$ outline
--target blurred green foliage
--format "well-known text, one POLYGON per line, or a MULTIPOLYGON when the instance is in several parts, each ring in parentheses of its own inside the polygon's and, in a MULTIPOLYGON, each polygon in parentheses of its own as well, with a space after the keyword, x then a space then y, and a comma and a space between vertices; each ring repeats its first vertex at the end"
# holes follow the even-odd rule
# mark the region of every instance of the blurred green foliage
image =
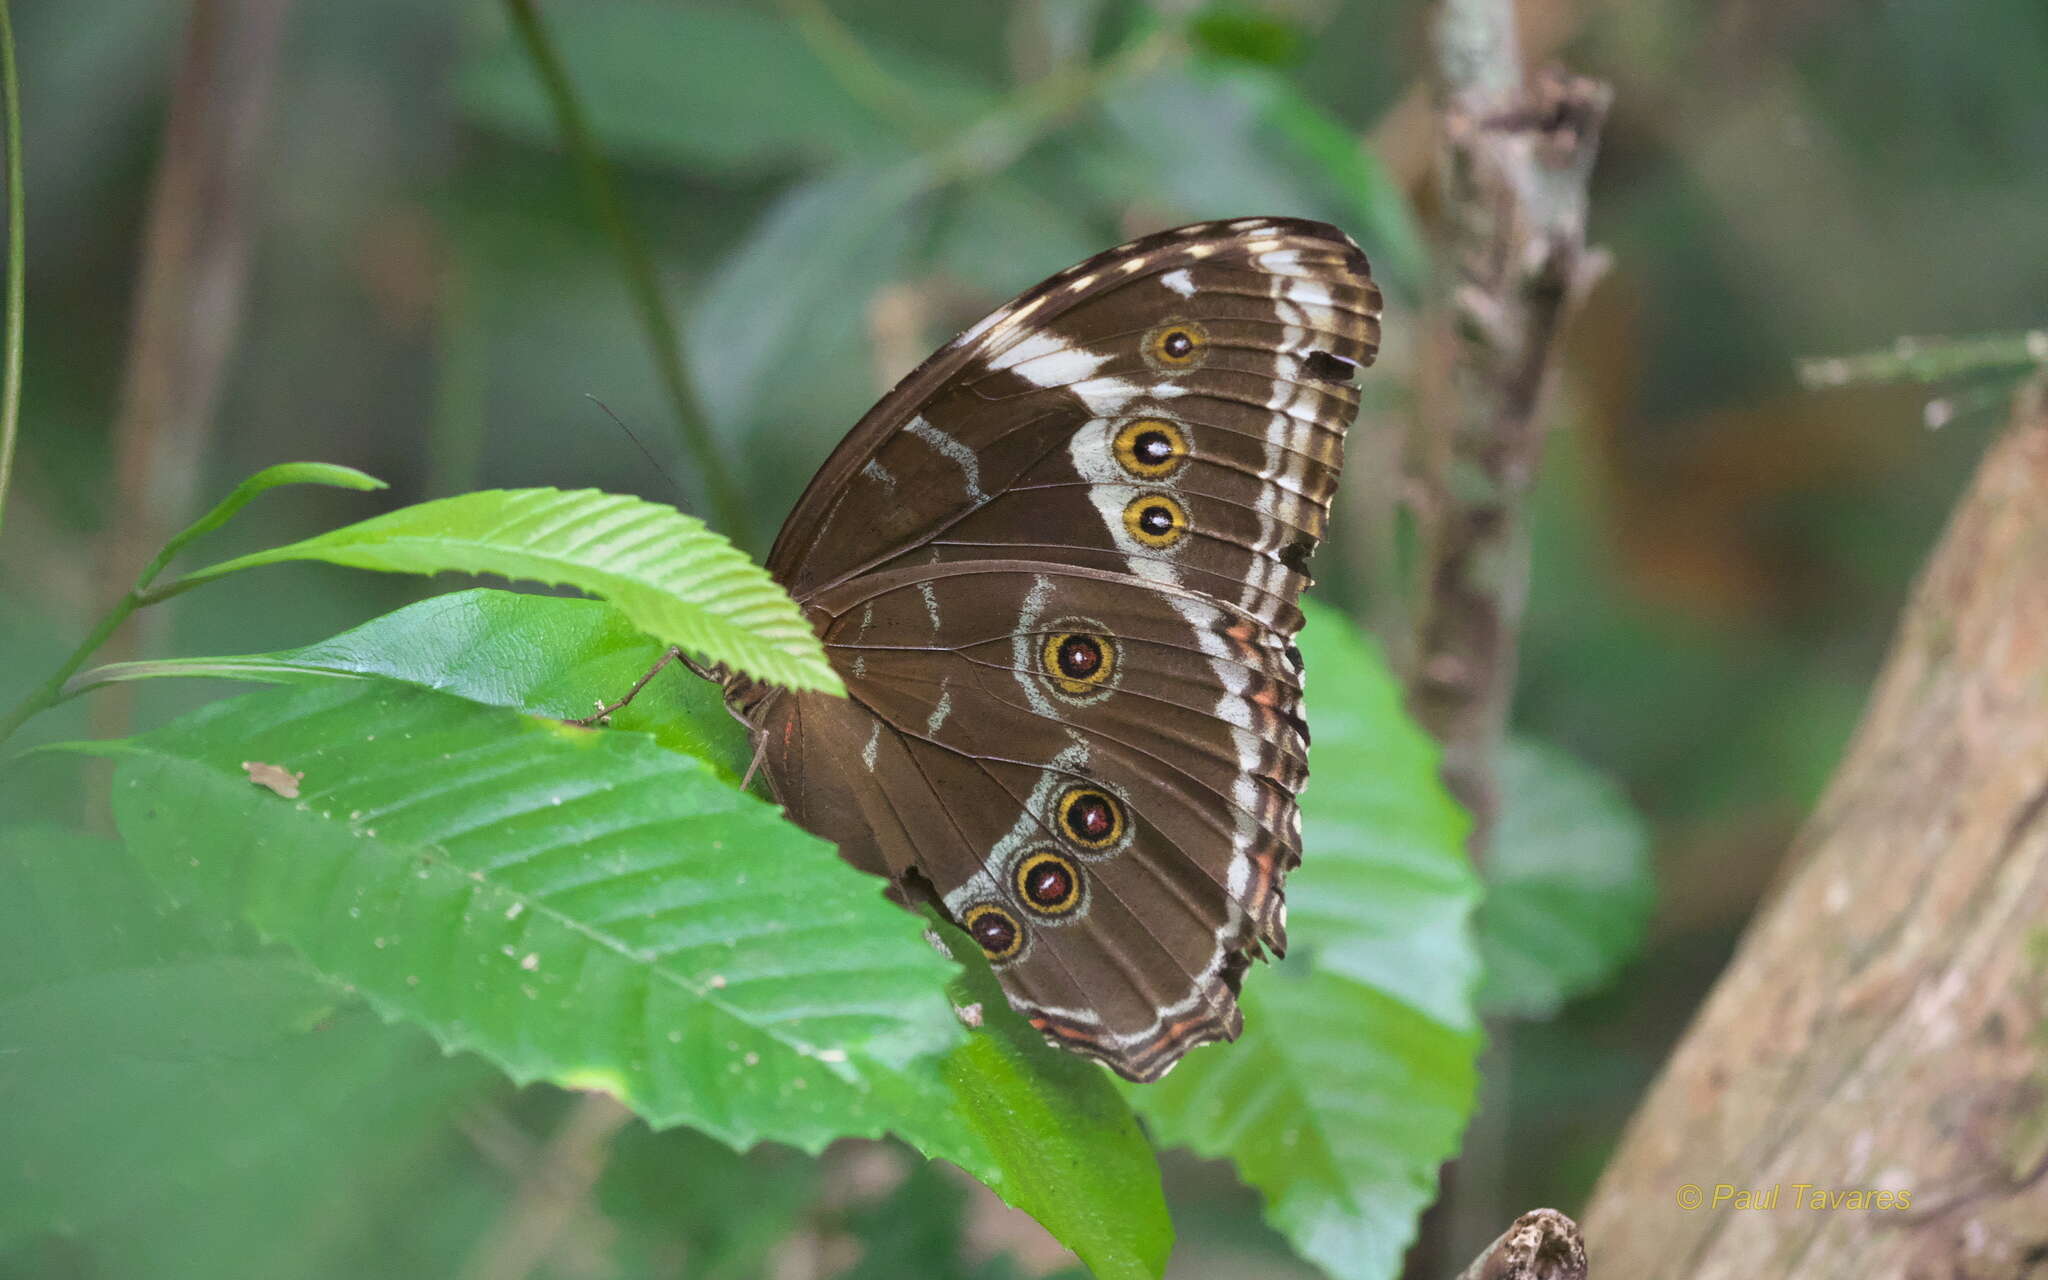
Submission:
MULTIPOLYGON (((1595 236, 1615 257, 1576 331, 1542 483, 1517 722, 1581 794, 1595 828, 1526 844, 1523 924, 1585 919, 1606 942, 1570 982, 1492 977, 1500 1004, 1557 1018, 1521 1024, 1503 1097, 1513 1148, 1555 1153, 1479 1190, 1507 1217, 1535 1202, 1576 1206, 1637 1094, 1715 971, 1851 728, 1911 574, 1993 421, 1984 414, 1926 434, 1912 390, 1799 392, 1796 357, 1884 346, 1895 336, 2037 325, 2048 272, 2036 245, 2048 179, 2048 12, 2035 0, 1851 5, 1703 6, 1652 0, 1625 6, 1531 6, 1533 45, 1617 86, 1594 195, 1595 236), (1589 995, 1631 951, 1645 883, 1623 796, 1645 816, 1659 897, 1641 960, 1589 995)), ((1113 0, 1023 0, 1013 5, 583 1, 542 6, 684 326, 682 353, 756 518, 734 536, 757 552, 827 449, 895 375, 994 302, 1135 229, 1255 211, 1326 217, 1354 232, 1390 285, 1389 342, 1359 432, 1407 413, 1429 266, 1413 213, 1418 120, 1396 109, 1426 74, 1424 9, 1403 0, 1167 7, 1113 0)), ((502 1084, 472 1058, 441 1058, 418 1032, 385 1026, 278 954, 143 896, 119 846, 81 835, 93 774, 45 755, 0 773, 0 1049, 0 1089, 43 1102, 4 1110, 1 1272, 32 1274, 455 1275, 495 1233, 578 1098, 502 1084)), ((699 479, 658 480, 590 396, 668 459, 673 422, 610 249, 567 172, 542 95, 494 3, 297 5, 268 118, 245 311, 201 470, 207 495, 272 462, 319 457, 392 478, 396 503, 486 486, 591 486, 673 501, 699 479)), ((33 688, 140 566, 104 566, 99 547, 120 504, 108 461, 142 226, 185 9, 153 0, 74 0, 18 12, 27 119, 30 336, 22 456, 0 551, 0 705, 33 688)), ((775 1148, 740 1157, 701 1137, 627 1127, 534 1275, 1032 1274, 1071 1264, 974 1190, 903 1162, 861 1176, 843 1147, 819 1164, 775 1148)), ((402 578, 293 567, 175 601, 155 657, 303 647, 435 590, 402 578)), ((1185 1274, 1288 1274, 1256 1202, 1210 1164, 1167 1164, 1185 1274)), ((214 537, 223 556, 304 538, 361 516, 360 497, 308 490, 256 507, 214 537)), ((1360 607, 1370 553, 1343 510, 1318 566, 1325 598, 1360 607)), ((135 718, 149 728, 218 695, 199 681, 146 681, 135 718)), ((26 742, 86 736, 85 704, 71 703, 31 724, 26 742)), ((1520 955, 1547 950, 1529 928, 1488 934, 1520 955)))

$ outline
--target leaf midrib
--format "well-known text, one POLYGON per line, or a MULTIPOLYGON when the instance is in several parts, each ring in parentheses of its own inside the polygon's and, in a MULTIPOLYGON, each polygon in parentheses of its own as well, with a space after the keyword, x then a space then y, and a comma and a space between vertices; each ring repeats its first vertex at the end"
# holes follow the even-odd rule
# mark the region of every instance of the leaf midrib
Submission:
MULTIPOLYGON (((741 1026, 806 1059, 817 1061, 816 1044, 786 1032, 779 1021, 757 1022, 727 1000, 711 993, 721 989, 695 983, 684 974, 644 958, 640 950, 555 908, 529 893, 504 884, 485 871, 465 867, 440 842, 407 842, 399 853, 400 843, 390 836, 369 836, 367 843, 392 852, 381 855, 385 860, 416 858, 463 882, 485 886, 521 904, 523 910, 548 919, 603 950, 649 972, 741 1026)), ((235 774, 202 761, 158 752, 156 758, 175 765, 192 765, 216 780, 233 782, 235 774)), ((834 1072, 850 1082, 860 1075, 852 1066, 856 1057, 866 1057, 863 1047, 850 1046, 846 1063, 821 1063, 828 1069, 843 1067, 847 1070, 834 1072)), ((341 825, 324 813, 316 819, 331 826, 341 825)), ((310 815, 316 812, 302 802, 294 810, 310 815)), ((646 1041, 644 1030, 633 1033, 646 1041)))

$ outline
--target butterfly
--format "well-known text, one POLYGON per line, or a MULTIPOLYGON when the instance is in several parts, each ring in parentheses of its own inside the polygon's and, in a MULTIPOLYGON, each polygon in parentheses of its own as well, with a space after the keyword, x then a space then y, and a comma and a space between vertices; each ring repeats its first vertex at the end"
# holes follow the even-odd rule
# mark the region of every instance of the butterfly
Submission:
POLYGON ((1198 224, 1137 239, 1054 275, 964 331, 886 394, 829 456, 783 526, 767 565, 811 620, 849 696, 796 692, 722 672, 728 706, 749 728, 771 793, 797 823, 836 844, 851 864, 888 878, 899 902, 931 901, 985 952, 1012 1006, 1055 1045, 1095 1058, 1134 1082, 1158 1079, 1191 1047, 1240 1033, 1239 985, 1254 956, 1285 953, 1284 878, 1302 856, 1298 799, 1308 774, 1297 600, 1324 529, 1358 395, 1351 379, 1376 356, 1381 299, 1362 251, 1334 226, 1263 216, 1198 224))

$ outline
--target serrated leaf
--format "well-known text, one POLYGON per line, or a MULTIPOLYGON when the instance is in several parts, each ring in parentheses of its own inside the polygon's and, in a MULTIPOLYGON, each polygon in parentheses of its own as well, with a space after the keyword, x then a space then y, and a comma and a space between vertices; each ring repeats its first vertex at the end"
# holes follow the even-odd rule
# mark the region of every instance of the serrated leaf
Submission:
POLYGON ((1009 1009, 996 979, 965 934, 943 925, 952 954, 966 959, 951 988, 956 1008, 980 1008, 984 1030, 948 1055, 942 1069, 967 1118, 995 1155, 1002 1171, 1000 1180, 989 1184, 1009 1203, 1033 1215, 1088 1266, 1098 1280, 1161 1276, 1175 1239, 1161 1189, 1158 1163, 1126 1100, 1100 1066, 1050 1046, 1009 1009))
POLYGON ((1504 760, 1502 813, 1486 866, 1487 895, 1477 917, 1485 973, 1480 999, 1487 1011, 1526 1017, 1549 1017, 1569 998, 1597 989, 1637 952, 1654 898, 1648 830, 1613 781, 1554 746, 1519 738, 1511 740, 1504 760))
POLYGON ((1464 849, 1468 820, 1440 782, 1438 748, 1406 714, 1399 689, 1376 648, 1346 616, 1310 600, 1303 605, 1309 623, 1298 642, 1306 665, 1308 720, 1312 730, 1311 784, 1302 797, 1304 859, 1287 883, 1290 960, 1299 953, 1319 972, 1331 973, 1386 994, 1443 1027, 1463 1034, 1477 1029, 1471 997, 1481 975, 1471 921, 1481 892, 1464 849))
POLYGON ((1453 1154, 1472 1105, 1477 1034, 1453 1030, 1362 984, 1284 963, 1244 994, 1246 1033, 1228 1052, 1195 1054, 1137 1102, 1161 1142, 1232 1160, 1241 1179, 1262 1194, 1267 1221, 1304 1257, 1343 1280, 1396 1276, 1420 1214, 1434 1200, 1438 1167, 1453 1154))
POLYGON ((410 506, 295 543, 246 555, 185 576, 174 587, 180 589, 244 569, 295 560, 314 560, 373 570, 425 574, 453 570, 571 586, 610 601, 638 626, 659 639, 779 685, 844 693, 801 611, 764 571, 702 522, 666 506, 623 495, 542 488, 482 491, 410 506))
POLYGON ((1198 1049, 1158 1084, 1126 1091, 1160 1140, 1234 1161, 1241 1177, 1265 1198, 1267 1220, 1304 1256, 1343 1280, 1376 1280, 1396 1274, 1419 1214, 1434 1196, 1438 1166, 1453 1154, 1473 1101, 1479 1035, 1469 996, 1478 968, 1469 926, 1478 888, 1462 853, 1466 823, 1437 778, 1437 752, 1401 710, 1398 692, 1377 654, 1342 616, 1307 601, 1309 622, 1299 641, 1308 668, 1313 784, 1304 796, 1304 862, 1288 882, 1290 952, 1285 962, 1248 974, 1244 984, 1245 1032, 1235 1046, 1198 1049))
MULTIPOLYGON (((67 694, 117 682, 175 676, 289 684, 379 676, 456 695, 470 701, 564 719, 586 717, 597 701, 615 702, 659 660, 664 648, 603 601, 476 588, 429 598, 312 645, 272 653, 141 661, 106 665, 84 673, 67 687, 67 694)), ((618 729, 649 733, 661 746, 710 762, 727 780, 738 781, 752 759, 745 733, 726 711, 719 687, 675 665, 652 681, 611 722, 618 729)))
POLYGON ((383 1013, 423 1025, 447 1046, 480 1052, 515 1078, 605 1089, 657 1124, 688 1123, 738 1147, 769 1137, 814 1151, 835 1137, 901 1128, 940 1152, 978 1165, 976 1144, 943 1115, 920 1115, 883 1104, 877 1090, 916 1091, 931 1069, 915 1061, 958 1040, 958 1027, 940 989, 951 968, 919 940, 917 925, 820 843, 716 779, 706 767, 630 733, 570 729, 417 689, 374 681, 267 691, 212 706, 120 747, 115 813, 126 838, 168 888, 238 915, 299 951, 323 973, 350 984, 383 1013), (296 803, 249 784, 241 762, 265 761, 304 775, 296 803))
POLYGON ((919 922, 882 899, 878 883, 695 764, 630 733, 567 729, 377 679, 277 690, 213 706, 120 748, 115 810, 123 831, 161 880, 180 894, 237 913, 359 992, 383 1013, 425 1026, 448 1047, 476 1050, 515 1077, 607 1090, 656 1124, 689 1124, 738 1147, 769 1138, 814 1151, 838 1136, 898 1134, 929 1155, 958 1162, 1112 1275, 1157 1275, 1129 1261, 1155 1251, 1164 1216, 1148 1151, 1125 1109, 1076 1080, 1071 1101, 1093 1117, 1089 1129, 1048 1146, 1017 1130, 1015 1116, 1056 1116, 1060 1074, 1088 1067, 1021 1044, 1007 1012, 991 1004, 992 1028, 938 1059, 916 1057, 961 1037, 942 985, 951 968, 918 937, 919 922), (1125 1201, 1081 1206, 1059 1197, 1048 1149, 1111 1180, 1125 1201), (248 784, 240 761, 261 759, 304 775, 297 803, 248 784))
MULTIPOLYGON (((1126 1104, 1097 1067, 1052 1049, 1013 1016, 977 951, 967 947, 970 970, 952 983, 953 1005, 980 1004, 985 1026, 921 1074, 881 1088, 898 1116, 928 1116, 904 1135, 928 1153, 958 1162, 1012 1204, 1032 1214, 1103 1276, 1157 1276, 1173 1239, 1151 1150, 1126 1104)), ((555 715, 579 709, 592 688, 624 687, 658 652, 602 603, 478 589, 421 602, 321 643, 275 655, 190 660, 170 668, 181 673, 285 681, 390 677, 493 704, 555 715)), ((706 682, 681 678, 655 681, 618 719, 622 730, 645 722, 668 734, 675 705, 708 698, 698 709, 711 728, 730 727, 732 739, 717 744, 724 761, 745 764, 744 742, 706 682)), ((827 856, 823 870, 875 885, 827 856)), ((916 922, 888 907, 891 921, 912 928, 916 922)), ((298 748, 270 753, 296 760, 298 748)), ((315 771, 306 770, 309 799, 315 771)))

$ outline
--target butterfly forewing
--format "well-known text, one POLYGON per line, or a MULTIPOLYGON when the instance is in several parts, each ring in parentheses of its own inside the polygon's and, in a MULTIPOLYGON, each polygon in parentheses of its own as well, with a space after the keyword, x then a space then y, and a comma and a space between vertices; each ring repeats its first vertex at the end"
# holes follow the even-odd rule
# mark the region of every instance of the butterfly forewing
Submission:
POLYGON ((1307 777, 1296 602, 1324 527, 1357 397, 1351 376, 1377 352, 1379 299, 1362 254, 1335 228, 1282 218, 1194 225, 1129 243, 1059 274, 980 322, 903 381, 835 451, 786 524, 769 566, 810 613, 851 696, 848 701, 734 685, 730 693, 761 739, 765 774, 796 821, 837 842, 851 862, 892 877, 900 897, 929 896, 986 951, 1016 1008, 1057 1043, 1098 1058, 1132 1079, 1155 1079, 1191 1046, 1238 1032, 1237 986, 1253 953, 1284 948, 1282 879, 1300 859, 1297 796, 1307 777))

